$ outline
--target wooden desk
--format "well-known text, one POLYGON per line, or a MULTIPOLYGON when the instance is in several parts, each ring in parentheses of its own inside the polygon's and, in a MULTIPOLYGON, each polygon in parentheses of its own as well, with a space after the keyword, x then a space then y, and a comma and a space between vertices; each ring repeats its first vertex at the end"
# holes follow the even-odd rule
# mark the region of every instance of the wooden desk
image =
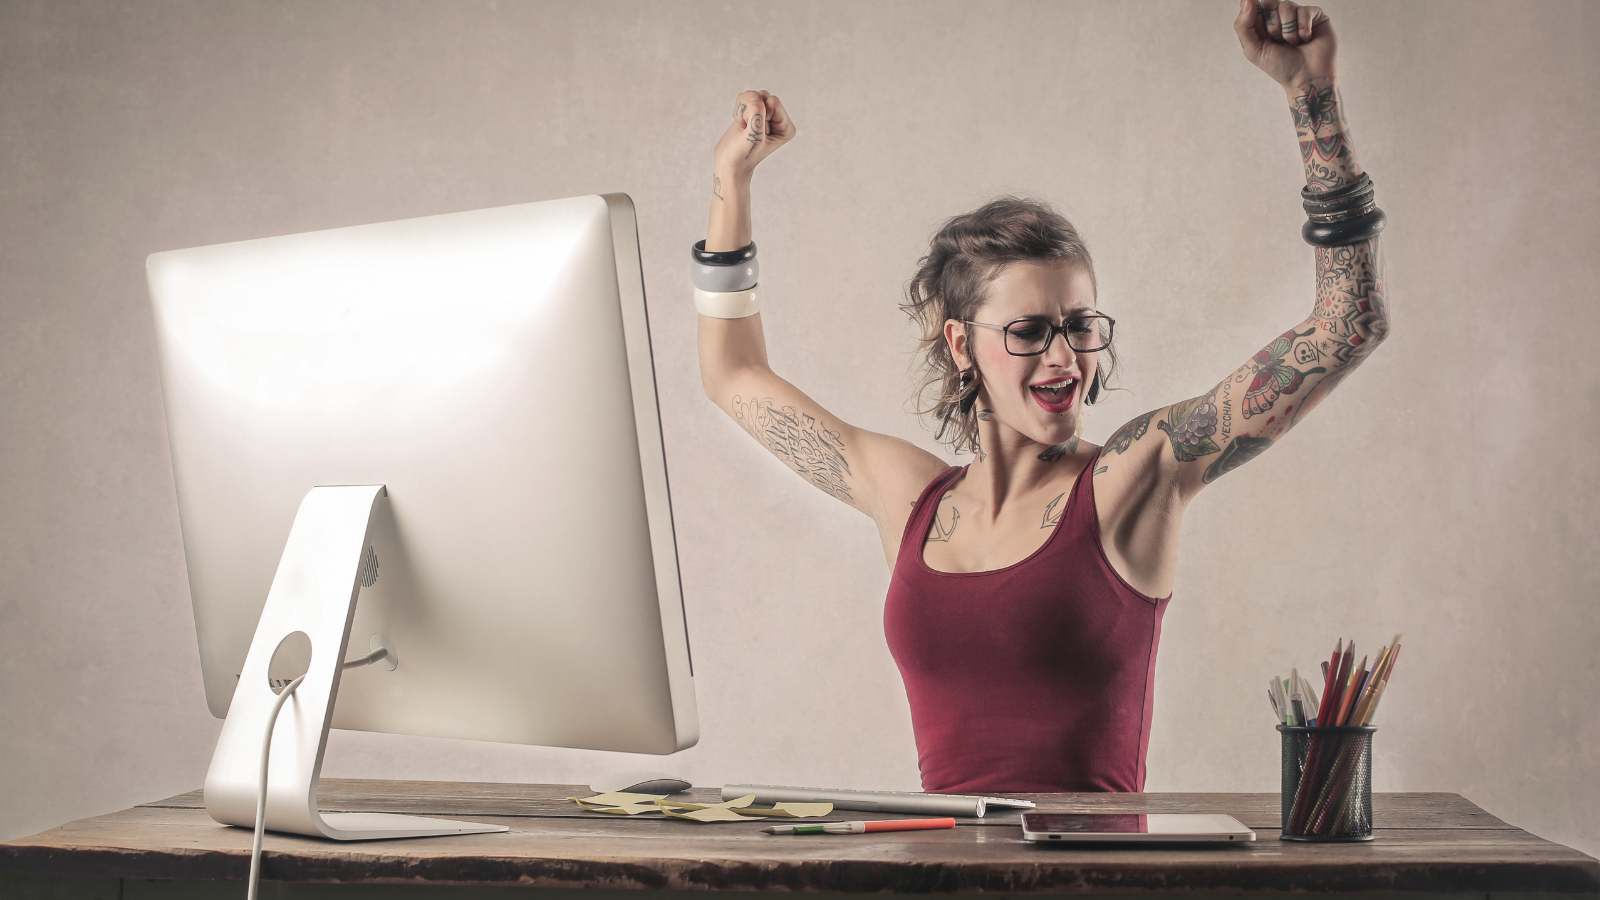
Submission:
MULTIPOLYGON (((263 864, 264 879, 282 882, 264 897, 323 897, 330 889, 313 883, 391 885, 360 896, 513 898, 528 892, 560 897, 562 888, 585 888, 584 897, 598 898, 611 889, 650 889, 671 894, 703 890, 1043 894, 1198 892, 1296 892, 1429 895, 1500 893, 1600 897, 1600 861, 1506 824, 1458 795, 1431 793, 1374 794, 1376 841, 1360 844, 1311 844, 1279 841, 1277 794, 1031 794, 1043 811, 1220 812, 1234 815, 1259 833, 1256 843, 1183 848, 1104 848, 1023 843, 1016 811, 960 820, 954 830, 857 836, 774 837, 758 833, 764 822, 704 825, 652 816, 627 818, 583 811, 564 798, 592 793, 578 786, 324 780, 320 797, 325 810, 421 813, 506 824, 511 833, 350 843, 269 834, 263 864), (440 891, 440 885, 476 886, 440 891)), ((0 896, 105 897, 130 899, 178 889, 148 879, 212 881, 211 893, 194 884, 180 891, 187 898, 238 895, 248 867, 251 832, 213 823, 197 791, 0 844, 0 896)), ((881 818, 885 816, 844 812, 835 819, 881 818)), ((714 802, 715 791, 699 790, 692 797, 714 802)))

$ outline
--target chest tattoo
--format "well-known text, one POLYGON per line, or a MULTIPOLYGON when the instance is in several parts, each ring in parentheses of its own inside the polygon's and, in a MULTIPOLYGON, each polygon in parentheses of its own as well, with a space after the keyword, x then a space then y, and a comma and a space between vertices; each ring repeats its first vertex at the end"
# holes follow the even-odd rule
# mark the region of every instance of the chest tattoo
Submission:
POLYGON ((948 542, 953 534, 959 522, 960 516, 959 510, 951 504, 947 507, 942 506, 953 494, 947 493, 940 499, 941 507, 936 513, 935 517, 925 542, 948 542))
POLYGON ((1059 521, 1062 513, 1062 502, 1066 493, 1062 493, 1047 504, 1044 512, 1041 529, 1046 529, 1055 527, 1059 521))

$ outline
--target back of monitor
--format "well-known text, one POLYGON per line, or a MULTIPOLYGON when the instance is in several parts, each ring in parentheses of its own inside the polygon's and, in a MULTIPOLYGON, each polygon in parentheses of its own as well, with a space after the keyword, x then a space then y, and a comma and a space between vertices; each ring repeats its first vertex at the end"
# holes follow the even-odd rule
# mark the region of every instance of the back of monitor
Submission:
POLYGON ((339 684, 332 727, 419 735, 664 754, 695 744, 698 732, 632 205, 624 194, 575 198, 155 254, 148 265, 175 478, 208 703, 214 715, 225 716, 295 514, 310 490, 318 485, 385 485, 387 517, 375 524, 376 580, 361 589, 348 642, 353 653, 365 653, 374 633, 391 640, 402 663, 349 670, 339 684))

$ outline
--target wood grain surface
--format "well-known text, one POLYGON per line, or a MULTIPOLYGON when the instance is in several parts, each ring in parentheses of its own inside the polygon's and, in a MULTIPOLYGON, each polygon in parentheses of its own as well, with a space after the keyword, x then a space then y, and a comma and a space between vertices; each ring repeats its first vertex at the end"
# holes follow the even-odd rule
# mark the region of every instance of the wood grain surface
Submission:
MULTIPOLYGON (((274 881, 440 884, 688 890, 711 889, 852 892, 965 892, 1062 893, 1122 890, 1385 892, 1529 891, 1600 895, 1600 861, 1508 825, 1458 795, 1431 793, 1374 794, 1375 841, 1361 844, 1310 844, 1278 841, 1279 807, 1277 794, 1029 794, 1043 812, 1218 812, 1234 815, 1258 833, 1258 841, 1237 845, 1144 847, 1042 846, 1021 840, 1019 811, 959 820, 955 830, 848 836, 773 837, 759 832, 769 821, 707 825, 655 817, 625 817, 584 811, 565 798, 592 794, 582 786, 324 780, 318 806, 329 812, 364 811, 432 815, 506 824, 510 833, 345 843, 274 834, 267 836, 262 874, 274 881)), ((0 844, 0 874, 241 880, 247 871, 251 832, 212 822, 197 791, 0 844)), ((893 818, 887 814, 839 812, 829 820, 893 818)), ((715 790, 695 790, 686 799, 716 802, 715 790)))

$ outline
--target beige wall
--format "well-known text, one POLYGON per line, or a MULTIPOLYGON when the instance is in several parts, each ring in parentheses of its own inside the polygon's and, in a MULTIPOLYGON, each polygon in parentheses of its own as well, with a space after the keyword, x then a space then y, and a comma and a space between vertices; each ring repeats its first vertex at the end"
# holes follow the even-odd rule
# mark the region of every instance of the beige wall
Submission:
MULTIPOLYGON (((336 732, 327 775, 582 782, 605 770, 650 765, 712 784, 738 780, 914 789, 917 767, 903 693, 880 631, 886 573, 870 523, 786 473, 699 395, 684 255, 705 224, 710 150, 737 90, 761 86, 782 95, 801 134, 758 173, 756 211, 774 366, 847 420, 933 446, 904 408, 910 332, 895 302, 936 222, 1003 191, 1049 199, 1080 225, 1097 253, 1103 307, 1119 318, 1129 392, 1097 408, 1088 435, 1099 439, 1132 413, 1198 393, 1309 309, 1313 258, 1298 236, 1300 164, 1280 92, 1239 56, 1228 3, 359 3, 0 2, 0 760, 0 839, 198 786, 219 728, 203 702, 142 270, 152 251, 604 191, 630 192, 638 210, 705 737, 697 748, 668 760, 336 732)), ((1192 508, 1159 662, 1149 790, 1274 790, 1278 751, 1261 689, 1269 674, 1313 665, 1339 635, 1371 651, 1396 631, 1407 637, 1376 748, 1376 789, 1453 791, 1538 834, 1600 853, 1596 463, 1600 366, 1595 362, 1599 8, 1586 4, 1329 2, 1343 42, 1344 92, 1359 147, 1388 212, 1394 339, 1283 445, 1208 491, 1192 508)))

